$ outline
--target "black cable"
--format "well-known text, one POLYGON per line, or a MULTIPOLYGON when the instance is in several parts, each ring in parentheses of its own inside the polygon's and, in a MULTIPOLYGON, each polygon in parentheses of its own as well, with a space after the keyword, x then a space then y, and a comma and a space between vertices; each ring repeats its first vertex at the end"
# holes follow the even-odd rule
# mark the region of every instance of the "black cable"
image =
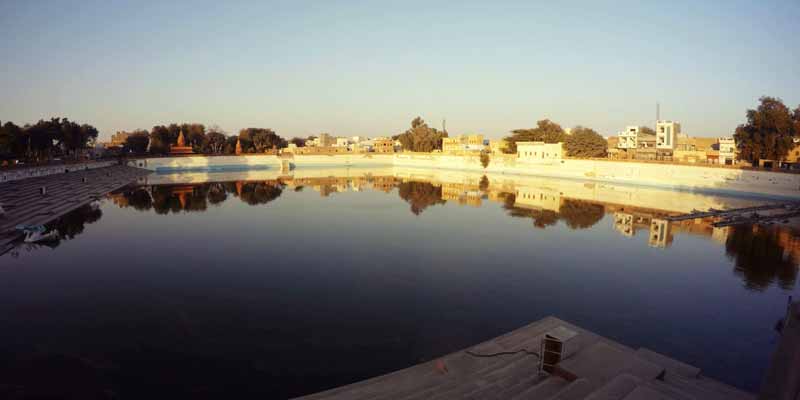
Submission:
POLYGON ((538 353, 525 349, 520 349, 522 350, 502 352, 487 354, 481 354, 475 353, 469 350, 464 351, 469 355, 474 357, 478 357, 485 358, 494 357, 504 355, 512 355, 521 353, 525 353, 529 355, 533 355, 540 359, 540 355, 538 353))

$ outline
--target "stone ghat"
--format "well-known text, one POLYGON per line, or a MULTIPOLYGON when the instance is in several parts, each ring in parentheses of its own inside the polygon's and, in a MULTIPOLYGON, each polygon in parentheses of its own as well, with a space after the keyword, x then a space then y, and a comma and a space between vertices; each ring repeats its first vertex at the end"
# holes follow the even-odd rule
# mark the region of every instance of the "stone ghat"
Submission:
POLYGON ((297 399, 303 400, 456 399, 513 399, 588 400, 699 399, 725 399, 736 400, 755 399, 754 395, 702 376, 699 369, 643 348, 635 350, 553 317, 549 317, 468 349, 399 371, 297 399), (577 333, 563 343, 563 357, 550 374, 539 374, 539 360, 540 344, 545 334, 559 334, 564 332, 577 333))
POLYGON ((103 196, 111 191, 126 185, 151 172, 126 166, 115 165, 101 168, 94 168, 65 173, 53 174, 45 176, 0 183, 0 204, 5 212, 0 218, 0 254, 9 251, 22 234, 14 228, 19 224, 34 225, 47 223, 79 207, 103 196), (40 191, 45 187, 45 195, 40 191))
POLYGON ((18 180, 45 176, 86 170, 109 167, 119 163, 116 161, 99 161, 95 162, 88 162, 71 164, 53 165, 33 167, 16 168, 7 170, 0 170, 0 183, 8 182, 18 180))

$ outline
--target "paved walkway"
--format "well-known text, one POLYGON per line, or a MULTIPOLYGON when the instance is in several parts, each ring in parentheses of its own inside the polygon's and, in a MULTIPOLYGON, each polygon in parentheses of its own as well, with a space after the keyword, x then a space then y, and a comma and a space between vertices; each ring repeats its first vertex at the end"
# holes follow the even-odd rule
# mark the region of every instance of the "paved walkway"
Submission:
POLYGON ((635 350, 553 317, 549 317, 471 348, 396 372, 300 398, 301 400, 456 399, 489 399, 610 400, 679 399, 746 400, 755 399, 753 395, 702 376, 699 369, 646 349, 635 350), (525 349, 539 354, 541 341, 545 334, 565 331, 578 333, 564 345, 566 357, 557 364, 552 374, 538 374, 539 356, 524 352, 513 353, 525 349), (494 354, 502 352, 512 353, 490 357, 477 357, 473 354, 494 354))
POLYGON ((19 239, 22 234, 14 229, 19 224, 37 225, 49 222, 81 206, 105 195, 111 191, 126 185, 140 177, 150 173, 149 171, 125 166, 116 166, 52 175, 8 182, 0 184, 0 204, 6 213, 0 217, 0 255, 13 248, 13 242, 19 239), (40 194, 42 186, 46 190, 45 195, 40 194))

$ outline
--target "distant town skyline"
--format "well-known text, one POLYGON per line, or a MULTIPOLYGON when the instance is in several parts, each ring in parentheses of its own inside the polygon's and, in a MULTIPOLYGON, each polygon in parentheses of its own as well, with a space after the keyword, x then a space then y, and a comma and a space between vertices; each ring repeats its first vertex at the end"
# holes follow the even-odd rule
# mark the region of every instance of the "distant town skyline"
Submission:
POLYGON ((4 57, 0 85, 0 120, 22 124, 56 116, 92 124, 100 130, 100 142, 119 130, 150 129, 155 125, 188 122, 218 125, 230 134, 247 127, 271 128, 285 138, 329 133, 336 136, 390 136, 407 130, 412 119, 420 115, 430 126, 440 128, 445 117, 450 134, 480 133, 491 139, 506 136, 513 129, 534 127, 537 120, 548 118, 568 128, 583 124, 608 137, 630 125, 654 126, 656 102, 661 102, 661 118, 680 121, 686 134, 693 136, 730 136, 762 95, 780 97, 793 110, 800 102, 800 52, 794 51, 795 38, 800 34, 800 5, 797 1, 749 2, 654 2, 649 4, 600 2, 538 5, 527 2, 392 3, 320 2, 276 2, 241 4, 210 2, 63 2, 0 2, 0 48, 4 57))

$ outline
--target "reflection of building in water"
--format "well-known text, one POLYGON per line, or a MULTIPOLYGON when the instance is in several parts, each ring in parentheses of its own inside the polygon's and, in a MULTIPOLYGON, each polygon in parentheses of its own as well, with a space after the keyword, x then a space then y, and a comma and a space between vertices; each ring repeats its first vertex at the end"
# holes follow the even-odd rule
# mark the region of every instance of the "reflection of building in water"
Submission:
POLYGON ((516 199, 514 206, 517 207, 529 208, 541 210, 548 210, 557 212, 560 210, 561 202, 561 197, 559 192, 548 188, 520 187, 515 191, 516 199))
POLYGON ((633 215, 626 213, 618 212, 614 212, 614 228, 618 231, 624 236, 633 237, 634 233, 633 215))
POLYGON ((396 179, 392 176, 377 176, 372 178, 371 182, 374 189, 382 191, 388 193, 390 192, 396 187, 397 183, 396 179))
POLYGON ((724 227, 712 227, 712 231, 711 238, 716 242, 724 245, 727 240, 730 230, 730 226, 724 227))
POLYGON ((441 190, 442 191, 441 200, 455 201, 462 205, 469 205, 479 207, 482 203, 482 193, 478 185, 462 183, 442 183, 441 190))
POLYGON ((648 244, 652 247, 665 248, 671 245, 672 241, 672 235, 670 231, 670 225, 669 221, 661 219, 654 219, 651 220, 650 227, 650 234, 648 244))

